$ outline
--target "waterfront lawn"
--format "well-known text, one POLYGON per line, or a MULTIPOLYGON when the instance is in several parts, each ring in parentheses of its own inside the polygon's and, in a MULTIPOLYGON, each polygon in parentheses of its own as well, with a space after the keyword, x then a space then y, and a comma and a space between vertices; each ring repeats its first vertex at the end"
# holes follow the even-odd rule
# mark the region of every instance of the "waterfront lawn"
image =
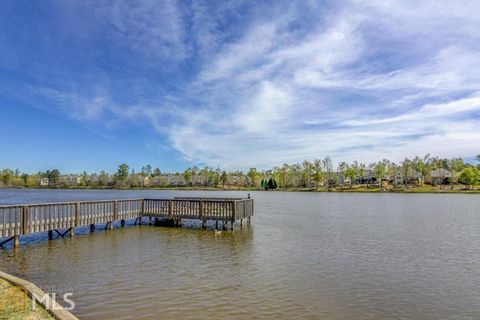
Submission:
POLYGON ((49 313, 38 304, 34 311, 32 307, 32 301, 26 292, 19 288, 0 278, 0 320, 49 320, 54 318, 48 314, 49 313))

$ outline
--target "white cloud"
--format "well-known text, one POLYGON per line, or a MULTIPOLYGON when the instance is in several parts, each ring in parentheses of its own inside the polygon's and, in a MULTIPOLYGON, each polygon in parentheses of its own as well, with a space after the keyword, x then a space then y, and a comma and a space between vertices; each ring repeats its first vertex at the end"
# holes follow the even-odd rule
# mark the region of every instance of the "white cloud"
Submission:
POLYGON ((142 57, 146 65, 155 65, 157 61, 168 62, 166 66, 185 64, 192 67, 176 78, 157 83, 142 82, 137 86, 150 85, 155 96, 148 98, 134 96, 130 104, 111 97, 111 85, 91 84, 103 89, 82 94, 78 91, 43 90, 42 94, 50 98, 80 121, 93 122, 109 114, 119 121, 148 121, 172 147, 190 161, 228 168, 269 167, 283 163, 323 157, 328 154, 340 160, 372 161, 387 157, 397 161, 416 154, 432 153, 444 156, 467 156, 479 151, 480 74, 478 70, 480 42, 480 3, 475 1, 440 3, 436 1, 383 1, 350 1, 304 8, 299 4, 279 4, 246 18, 236 10, 242 5, 235 2, 221 3, 217 9, 196 1, 188 11, 171 0, 161 4, 147 1, 135 6, 130 3, 117 2, 98 11, 117 46, 125 45, 142 57), (225 18, 229 13, 243 22, 232 31, 225 18))
POLYGON ((144 1, 133 3, 125 1, 114 1, 111 5, 107 5, 98 10, 94 11, 103 19, 108 31, 124 46, 129 47, 143 57, 143 61, 147 62, 147 64, 155 64, 155 61, 184 60, 189 54, 190 49, 186 39, 186 27, 184 24, 183 15, 176 1, 172 0, 167 0, 162 2, 146 0, 144 1))

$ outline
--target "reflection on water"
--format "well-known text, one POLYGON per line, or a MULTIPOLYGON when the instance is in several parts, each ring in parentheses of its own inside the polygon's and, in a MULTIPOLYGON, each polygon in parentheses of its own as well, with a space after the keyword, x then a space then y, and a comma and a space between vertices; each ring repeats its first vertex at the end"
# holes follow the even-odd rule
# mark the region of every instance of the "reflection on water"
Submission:
MULTIPOLYGON (((46 234, 28 237, 18 250, 0 250, 0 269, 22 276, 56 293, 73 291, 77 307, 74 313, 82 319, 206 319, 223 317, 230 319, 396 319, 475 319, 480 317, 480 197, 463 195, 331 194, 265 192, 252 194, 256 202, 256 215, 251 226, 216 236, 212 229, 202 230, 194 223, 177 229, 130 225, 110 231, 99 230, 92 235, 85 227, 75 238, 46 241, 46 234)), ((0 191, 0 203, 142 197, 163 197, 206 194, 163 191, 48 191, 28 192, 0 191)), ((207 193, 214 195, 234 195, 230 193, 207 193)))

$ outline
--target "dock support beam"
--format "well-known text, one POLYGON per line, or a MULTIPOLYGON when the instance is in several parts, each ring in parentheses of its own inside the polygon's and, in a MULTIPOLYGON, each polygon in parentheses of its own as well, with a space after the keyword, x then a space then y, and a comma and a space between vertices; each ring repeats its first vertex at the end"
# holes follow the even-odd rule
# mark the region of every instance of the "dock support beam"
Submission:
POLYGON ((90 231, 92 234, 95 230, 95 224, 90 224, 90 231))
POLYGON ((53 239, 53 230, 49 230, 48 233, 48 239, 51 240, 53 239))
POLYGON ((11 241, 13 241, 13 247, 15 248, 19 247, 19 240, 20 236, 18 234, 7 239, 0 243, 0 247, 3 247, 3 245, 11 241))
POLYGON ((75 228, 72 226, 69 231, 70 233, 70 237, 74 237, 75 233, 75 228))
POLYGON ((20 237, 19 235, 15 235, 14 238, 14 245, 13 243, 14 248, 18 248, 20 245, 20 237))
POLYGON ((121 227, 124 227, 125 225, 125 220, 122 219, 121 222, 121 227))

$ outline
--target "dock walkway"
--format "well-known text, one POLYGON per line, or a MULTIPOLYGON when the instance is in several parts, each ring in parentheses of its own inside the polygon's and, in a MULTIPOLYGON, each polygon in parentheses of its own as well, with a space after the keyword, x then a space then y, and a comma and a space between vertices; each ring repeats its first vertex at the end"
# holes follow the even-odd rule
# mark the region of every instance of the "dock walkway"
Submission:
POLYGON ((254 212, 254 201, 250 198, 211 198, 189 197, 177 197, 173 199, 129 199, 90 201, 11 205, 0 206, 0 246, 10 241, 14 241, 14 247, 18 247, 20 236, 41 232, 48 232, 50 240, 55 232, 61 237, 65 237, 68 233, 73 236, 75 227, 88 226, 95 231, 95 224, 106 224, 106 228, 113 228, 113 222, 120 221, 123 227, 127 219, 135 219, 135 223, 142 223, 142 218, 157 219, 168 219, 176 225, 181 225, 183 219, 191 219, 200 220, 204 229, 208 221, 215 221, 218 228, 218 222, 229 223, 232 230, 235 222, 240 221, 241 225, 245 219, 249 224, 254 212))

